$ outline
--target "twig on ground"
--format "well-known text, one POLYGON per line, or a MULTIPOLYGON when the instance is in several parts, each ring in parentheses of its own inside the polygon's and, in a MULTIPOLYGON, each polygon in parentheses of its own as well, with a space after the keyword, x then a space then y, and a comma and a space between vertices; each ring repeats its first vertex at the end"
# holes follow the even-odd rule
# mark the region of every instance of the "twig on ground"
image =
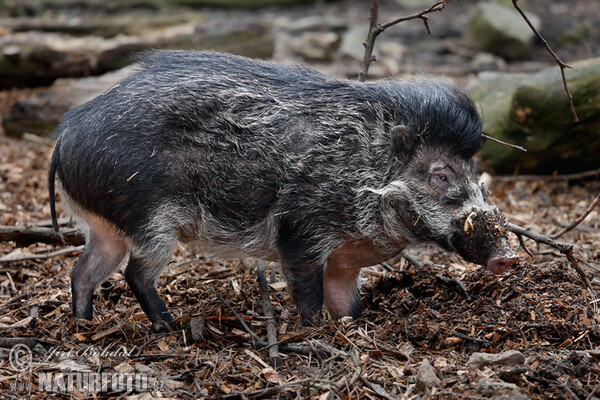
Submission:
POLYGON ((508 224, 508 229, 517 235, 520 235, 528 237, 539 243, 543 243, 560 251, 569 261, 579 275, 592 298, 592 302, 594 313, 598 313, 598 307, 595 300, 598 299, 597 295, 585 273, 581 268, 575 257, 573 255, 573 245, 558 241, 551 237, 537 233, 527 229, 511 223, 508 224))
POLYGON ((414 266, 419 269, 421 269, 423 268, 423 264, 415 258, 409 254, 405 251, 403 251, 400 253, 403 258, 404 258, 410 263, 414 266))
POLYGON ((364 385, 375 392, 377 395, 385 399, 390 400, 395 400, 395 397, 391 396, 383 387, 377 384, 370 382, 368 379, 361 375, 359 375, 359 378, 364 385))
POLYGON ((252 398, 273 397, 288 388, 296 386, 302 386, 309 383, 313 383, 315 380, 315 378, 307 378, 305 379, 298 380, 291 382, 285 383, 280 385, 259 390, 252 392, 234 392, 230 394, 222 395, 219 397, 226 398, 246 398, 244 397, 252 398))
POLYGON ((545 181, 572 180, 596 177, 596 178, 600 177, 600 169, 596 169, 579 173, 568 174, 558 175, 521 175, 499 176, 495 176, 494 179, 498 181, 514 181, 512 180, 531 181, 540 180, 545 181))
POLYGON ((394 272, 395 270, 390 264, 386 262, 382 262, 380 265, 388 272, 394 272))
POLYGON ((489 140, 493 141, 502 145, 520 150, 524 152, 528 152, 527 151, 524 147, 506 142, 503 141, 493 137, 486 134, 482 134, 483 137, 489 140))
POLYGON ((457 337, 462 339, 480 344, 484 346, 489 347, 493 346, 493 342, 483 339, 472 337, 450 329, 442 328, 443 329, 450 334, 457 337))
POLYGON ((274 317, 274 310, 269 297, 269 288, 266 279, 265 266, 261 261, 257 261, 257 279, 262 299, 262 305, 263 315, 267 318, 265 322, 266 326, 268 343, 270 347, 268 349, 271 362, 274 368, 279 367, 282 363, 282 359, 278 352, 277 337, 277 329, 274 317))
POLYGON ((29 260, 33 260, 46 259, 54 257, 71 253, 79 252, 83 251, 84 247, 83 245, 79 246, 73 246, 66 248, 47 253, 34 254, 30 253, 26 253, 21 255, 15 256, 9 256, 0 258, 0 264, 4 263, 22 261, 29 260))
POLYGON ((435 274, 435 278, 441 283, 446 286, 455 288, 458 292, 462 294, 469 303, 472 299, 463 283, 459 279, 446 277, 439 274, 435 274))
POLYGON ((520 245, 530 257, 534 257, 534 255, 525 244, 523 239, 522 235, 518 234, 515 234, 517 237, 520 245))
POLYGON ((43 243, 55 245, 81 245, 85 243, 85 238, 79 229, 63 229, 59 232, 55 232, 52 228, 48 228, 17 226, 0 226, 0 242, 11 241, 16 242, 18 246, 25 246, 37 243, 43 243))
POLYGON ((600 192, 582 215, 573 222, 552 237, 553 239, 557 239, 573 229, 583 221, 593 210, 600 202, 600 192))
POLYGON ((561 74, 565 90, 568 97, 572 114, 576 123, 579 121, 574 105, 573 98, 568 87, 565 74, 565 69, 567 68, 571 69, 572 67, 562 61, 549 45, 548 43, 533 25, 523 10, 518 6, 518 0, 512 0, 513 5, 526 22, 535 35, 540 39, 547 50, 554 59, 560 69, 561 74))
POLYGON ((0 348, 11 348, 18 344, 26 344, 29 348, 33 349, 39 342, 38 338, 26 337, 0 337, 0 348))
MULTIPOLYGON (((220 301, 231 311, 247 333, 251 335, 253 346, 258 349, 261 348, 270 348, 271 345, 259 338, 250 328, 244 320, 224 298, 216 292, 201 284, 201 285, 205 291, 215 294, 220 301)), ((296 345, 284 344, 279 346, 279 350, 285 352, 291 352, 308 355, 315 352, 313 350, 309 345, 296 345)), ((324 345, 320 346, 318 350, 327 353, 334 354, 333 349, 328 346, 324 345)))
POLYGON ((429 35, 431 33, 428 23, 428 18, 427 14, 434 12, 441 11, 444 7, 447 0, 442 0, 437 2, 428 8, 418 13, 403 17, 384 24, 378 24, 379 0, 371 0, 369 24, 369 30, 367 38, 363 45, 365 46, 365 50, 358 79, 361 83, 365 81, 371 63, 377 59, 373 55, 374 45, 377 38, 385 29, 404 21, 415 19, 422 19, 429 35))

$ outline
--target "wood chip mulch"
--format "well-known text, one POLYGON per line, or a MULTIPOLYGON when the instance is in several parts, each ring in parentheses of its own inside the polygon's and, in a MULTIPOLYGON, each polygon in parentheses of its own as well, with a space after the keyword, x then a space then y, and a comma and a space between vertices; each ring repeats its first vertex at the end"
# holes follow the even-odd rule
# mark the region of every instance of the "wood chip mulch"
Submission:
MULTIPOLYGON (((109 398, 149 399, 157 397, 183 399, 209 398, 354 399, 486 399, 600 399, 600 317, 587 290, 566 259, 548 247, 525 241, 534 258, 519 249, 522 260, 513 270, 499 277, 428 244, 409 249, 409 253, 425 265, 419 269, 400 258, 392 262, 393 273, 380 266, 364 269, 362 293, 363 317, 355 321, 332 321, 326 314, 320 327, 303 329, 277 266, 268 264, 266 269, 279 342, 305 351, 280 351, 282 365, 272 368, 268 350, 256 344, 218 294, 236 311, 254 333, 266 342, 266 319, 262 314, 262 303, 254 260, 223 260, 209 257, 180 245, 171 266, 161 277, 158 290, 182 328, 172 333, 155 334, 120 272, 116 273, 95 292, 95 320, 88 322, 72 319, 69 272, 81 251, 80 247, 48 258, 44 255, 62 248, 41 244, 21 248, 10 242, 0 243, 0 257, 12 256, 18 260, 0 263, 0 399, 109 398), (63 373, 131 374, 149 378, 150 385, 132 391, 106 390, 91 392, 42 380, 63 373), (492 365, 476 368, 468 363, 473 353, 501 353, 514 349, 526 356, 524 363, 492 365), (32 351, 20 359, 31 362, 26 370, 16 372, 11 351, 19 343, 32 351), (440 383, 428 386, 419 373, 424 359, 428 359, 440 383), (443 284, 435 275, 459 279, 466 288, 471 301, 456 286, 443 284), (28 255, 40 255, 40 259, 18 259, 28 255)), ((0 225, 49 226, 49 212, 46 175, 52 141, 28 136, 20 140, 0 137, 0 225)), ((493 201, 512 221, 550 235, 576 219, 600 190, 600 181, 592 179, 580 182, 514 180, 492 183, 493 201)), ((600 213, 596 209, 581 225, 561 239, 575 245, 575 256, 582 262, 595 289, 600 291, 600 213)), ((512 237, 515 250, 520 246, 512 237)))

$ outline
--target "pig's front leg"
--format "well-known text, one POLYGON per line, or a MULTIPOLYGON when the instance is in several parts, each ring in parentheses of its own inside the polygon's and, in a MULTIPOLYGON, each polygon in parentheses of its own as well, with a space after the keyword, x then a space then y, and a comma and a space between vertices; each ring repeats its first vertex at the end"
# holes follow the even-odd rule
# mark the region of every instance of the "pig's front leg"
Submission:
POLYGON ((360 317, 362 312, 360 298, 360 268, 350 268, 330 263, 329 262, 323 278, 324 301, 325 305, 334 319, 338 319, 347 316, 349 316, 355 319, 360 317))
POLYGON ((304 326, 318 325, 321 320, 321 312, 323 304, 323 265, 319 262, 319 258, 310 254, 310 247, 307 242, 301 239, 293 237, 283 237, 279 244, 282 268, 293 298, 298 308, 304 326))

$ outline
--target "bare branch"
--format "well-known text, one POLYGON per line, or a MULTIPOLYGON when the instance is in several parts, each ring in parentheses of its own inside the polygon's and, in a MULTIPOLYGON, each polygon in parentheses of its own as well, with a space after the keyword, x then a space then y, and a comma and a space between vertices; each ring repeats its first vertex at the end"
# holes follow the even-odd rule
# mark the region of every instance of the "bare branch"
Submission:
POLYGON ((402 22, 414 19, 422 19, 427 30, 428 34, 432 34, 428 25, 428 17, 425 15, 427 14, 440 11, 445 7, 447 0, 441 0, 432 5, 428 8, 418 13, 403 17, 397 19, 382 25, 378 28, 382 31, 392 26, 402 22))
POLYGON ((403 17, 397 19, 382 25, 378 25, 379 0, 371 0, 371 6, 369 31, 366 41, 364 42, 365 50, 358 79, 360 82, 364 82, 368 73, 370 64, 377 59, 373 55, 374 46, 377 38, 384 30, 401 22, 416 19, 421 19, 423 22, 428 33, 431 34, 427 14, 434 12, 441 11, 444 7, 447 1, 448 0, 440 0, 428 8, 418 13, 403 17))
POLYGON ((370 22, 368 35, 366 41, 362 44, 365 46, 365 50, 362 63, 360 73, 359 71, 358 80, 361 82, 365 82, 369 67, 371 62, 375 61, 375 57, 373 56, 373 52, 375 41, 380 32, 377 31, 376 27, 378 18, 379 4, 379 0, 371 0, 371 9, 369 21, 370 22))
POLYGON ((518 11, 534 33, 542 42, 545 47, 550 54, 554 59, 560 69, 565 91, 568 97, 572 114, 576 123, 579 121, 574 105, 572 96, 568 88, 565 73, 565 68, 572 68, 571 66, 563 62, 558 56, 551 48, 548 43, 533 25, 523 10, 518 6, 518 0, 512 0, 513 5, 517 11, 518 11))
POLYGON ((553 239, 557 239, 573 229, 583 221, 593 210, 600 202, 600 192, 582 215, 569 225, 559 232, 552 237, 553 239))
POLYGON ((527 151, 524 147, 506 142, 503 141, 493 137, 486 134, 482 134, 483 137, 489 140, 496 142, 505 146, 517 149, 522 151, 527 152, 527 151))

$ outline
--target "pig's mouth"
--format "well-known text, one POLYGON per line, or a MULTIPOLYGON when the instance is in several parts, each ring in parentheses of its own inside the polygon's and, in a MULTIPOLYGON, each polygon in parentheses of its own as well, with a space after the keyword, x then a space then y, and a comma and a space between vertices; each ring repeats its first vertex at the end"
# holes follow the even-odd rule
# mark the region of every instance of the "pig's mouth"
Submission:
POLYGON ((451 241, 455 249, 465 260, 485 266, 494 274, 501 274, 507 271, 520 259, 511 249, 508 240, 507 219, 496 209, 485 211, 473 209, 462 214, 453 221, 455 232, 451 241))

